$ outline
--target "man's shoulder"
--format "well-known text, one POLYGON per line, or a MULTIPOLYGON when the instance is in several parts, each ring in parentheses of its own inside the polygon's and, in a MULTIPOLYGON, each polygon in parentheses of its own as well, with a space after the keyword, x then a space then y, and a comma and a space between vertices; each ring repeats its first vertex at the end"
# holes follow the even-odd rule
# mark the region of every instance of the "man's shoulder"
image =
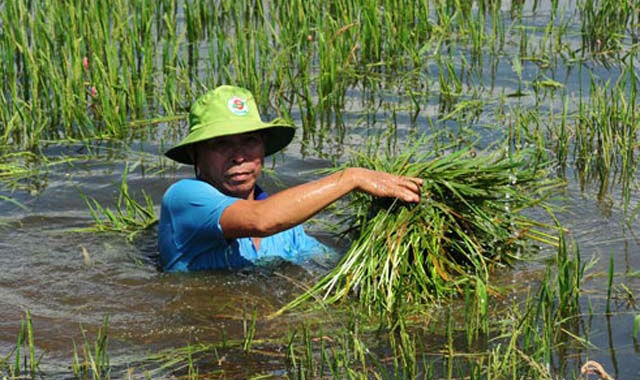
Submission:
POLYGON ((209 184, 201 180, 188 178, 189 179, 181 179, 174 183, 167 189, 167 193, 181 193, 185 192, 189 193, 196 192, 221 193, 217 189, 209 184))
POLYGON ((222 198, 227 197, 215 188, 206 182, 196 179, 181 179, 170 186, 165 193, 163 197, 163 202, 173 202, 181 200, 194 200, 203 197, 207 199, 211 199, 215 197, 220 197, 222 198))

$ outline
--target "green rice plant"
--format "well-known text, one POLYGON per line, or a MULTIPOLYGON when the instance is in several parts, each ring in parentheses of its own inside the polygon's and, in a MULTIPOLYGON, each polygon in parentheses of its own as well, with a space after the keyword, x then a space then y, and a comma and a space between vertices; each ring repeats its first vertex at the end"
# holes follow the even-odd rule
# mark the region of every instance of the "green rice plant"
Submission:
POLYGON ((560 242, 555 260, 548 262, 545 274, 535 295, 526 305, 527 314, 524 319, 523 325, 526 339, 523 344, 521 350, 536 359, 537 362, 550 363, 555 355, 570 347, 592 348, 580 319, 581 313, 579 298, 584 273, 593 263, 584 263, 581 258, 579 250, 575 244, 571 245, 565 241, 565 237, 561 233, 560 242))
POLYGON ((574 153, 578 177, 582 189, 586 190, 590 184, 595 183, 598 187, 597 195, 599 200, 606 200, 611 192, 619 187, 622 194, 622 202, 626 213, 631 211, 631 196, 637 189, 636 173, 637 165, 636 148, 638 144, 638 108, 637 99, 638 77, 633 67, 633 60, 630 61, 614 82, 608 81, 603 83, 592 76, 590 87, 590 96, 587 101, 580 100, 578 114, 576 118, 574 153))
POLYGON ((563 107, 559 125, 551 130, 551 139, 554 145, 552 148, 555 154, 559 169, 559 173, 564 176, 567 166, 567 161, 569 156, 570 138, 570 132, 568 124, 568 118, 569 100, 565 93, 563 96, 563 107))
MULTIPOLYGON (((162 376, 159 375, 166 370, 170 370, 174 372, 182 372, 186 371, 189 375, 198 372, 194 363, 202 357, 212 357, 218 361, 223 361, 218 353, 217 349, 226 347, 228 342, 226 341, 221 343, 205 344, 200 343, 196 344, 190 344, 184 347, 168 349, 153 353, 147 358, 148 361, 159 364, 159 367, 149 371, 149 375, 153 378, 162 376)), ((241 341, 233 341, 230 345, 242 345, 241 341)))
MULTIPOLYGON (((322 26, 318 34, 318 73, 315 85, 317 90, 318 101, 314 113, 318 119, 318 127, 311 126, 316 130, 312 136, 317 150, 322 148, 328 136, 328 132, 334 130, 339 142, 343 138, 345 131, 341 116, 345 108, 346 94, 353 67, 357 62, 356 53, 358 46, 358 30, 356 22, 345 23, 342 19, 321 19, 322 14, 318 13, 318 23, 322 26)), ((364 7, 365 10, 371 7, 364 7)))
POLYGON ((556 258, 557 274, 556 272, 557 294, 557 308, 558 312, 561 317, 579 315, 580 306, 579 301, 581 287, 585 269, 585 263, 582 262, 579 247, 575 245, 572 257, 570 257, 566 240, 561 230, 560 239, 560 243, 558 247, 556 258))
MULTIPOLYGON (((256 367, 252 365, 246 365, 238 366, 234 358, 242 358, 243 363, 253 361, 253 355, 258 356, 266 353, 264 365, 269 366, 282 359, 282 367, 278 367, 277 371, 285 370, 286 342, 286 336, 275 336, 277 337, 251 340, 251 345, 256 347, 248 351, 244 351, 247 339, 220 340, 212 342, 191 343, 184 347, 170 348, 152 353, 147 357, 142 365, 152 364, 155 366, 147 371, 150 378, 167 378, 167 372, 171 373, 171 377, 195 379, 202 378, 261 378, 256 373, 256 367)), ((201 336, 198 340, 202 340, 201 336)))
MULTIPOLYGON (((286 351, 287 354, 286 359, 288 371, 292 377, 299 379, 314 378, 314 356, 313 345, 310 332, 308 326, 303 326, 303 333, 302 342, 304 349, 301 355, 296 348, 296 339, 298 332, 295 330, 289 333, 286 351)), ((324 347, 322 347, 321 350, 320 362, 318 364, 321 374, 324 370, 324 362, 325 358, 324 351, 324 347)), ((322 340, 323 346, 324 346, 324 341, 322 340)))
POLYGON ((455 71, 453 63, 451 59, 446 59, 443 57, 438 57, 437 61, 439 70, 439 80, 440 94, 439 105, 441 114, 447 114, 454 111, 454 107, 459 100, 462 94, 462 83, 455 71))
POLYGON ((257 310, 255 307, 252 313, 250 321, 245 320, 244 318, 243 322, 244 338, 243 346, 243 350, 246 354, 250 352, 252 343, 255 336, 256 328, 257 314, 257 310))
MULTIPOLYGON (((289 378, 296 379, 338 378, 358 379, 375 378, 391 378, 388 368, 377 358, 375 353, 371 351, 360 332, 361 325, 352 319, 347 325, 336 329, 330 334, 314 331, 306 324, 301 327, 302 332, 295 330, 290 333, 287 343, 285 363, 289 378)), ((394 363, 395 373, 402 371, 402 367, 397 367, 397 363, 394 363)), ((393 378, 403 378, 397 376, 393 378)))
POLYGON ((526 284, 528 294, 521 294, 523 298, 508 305, 506 311, 490 315, 491 321, 490 345, 487 349, 486 363, 480 363, 486 376, 493 378, 557 378, 557 374, 552 371, 554 360, 558 359, 562 363, 570 359, 561 355, 570 355, 572 347, 579 353, 586 348, 593 348, 589 342, 581 322, 581 311, 578 297, 587 265, 581 260, 580 253, 576 246, 565 241, 565 236, 561 233, 560 240, 554 260, 547 261, 544 277, 536 285, 526 284))
POLYGON ((0 359, 0 376, 4 379, 35 378, 41 375, 40 364, 42 357, 36 357, 36 349, 32 322, 31 313, 27 310, 25 313, 25 318, 20 321, 20 326, 18 333, 16 345, 13 350, 5 357, 0 359))
MULTIPOLYGON (((0 21, 5 27, 0 35, 0 68, 4 75, 0 87, 0 119, 2 142, 26 148, 35 148, 45 139, 128 138, 135 121, 168 117, 182 112, 201 90, 222 83, 232 83, 251 88, 263 109, 287 116, 297 106, 303 126, 303 147, 313 146, 319 151, 328 143, 341 142, 348 130, 344 118, 350 108, 348 95, 362 88, 363 93, 386 87, 384 94, 422 91, 429 66, 428 58, 447 52, 454 62, 467 47, 472 50, 471 65, 481 74, 482 53, 488 43, 493 54, 501 53, 504 42, 504 21, 498 3, 477 3, 469 0, 433 1, 366 0, 329 2, 262 2, 253 0, 210 2, 188 0, 142 1, 42 2, 10 0, 0 10, 0 21)), ((461 82, 470 80, 438 61, 442 75, 443 113, 450 111, 461 93, 461 82)), ((412 98, 416 110, 423 106, 412 98)))
POLYGON ((26 149, 37 147, 42 139, 56 139, 111 136, 128 137, 127 119, 155 116, 156 105, 170 105, 164 111, 165 115, 174 113, 179 109, 180 103, 162 96, 161 87, 174 85, 168 94, 191 94, 191 80, 184 81, 189 70, 181 71, 176 62, 181 62, 181 55, 171 67, 177 69, 177 84, 163 77, 164 69, 170 74, 176 72, 161 64, 154 51, 173 48, 176 52, 185 51, 180 32, 166 33, 162 21, 165 16, 175 26, 176 1, 161 3, 142 1, 44 2, 13 0, 5 2, 0 10, 0 21, 5 27, 0 35, 0 65, 3 76, 0 104, 0 118, 2 142, 26 149))
MULTIPOLYGON (((478 66, 482 65, 482 59, 483 51, 490 39, 487 35, 485 17, 486 13, 482 11, 476 12, 471 11, 471 7, 464 7, 468 10, 463 13, 463 23, 468 31, 469 35, 471 56, 474 62, 478 62, 478 66)), ((499 20, 492 19, 491 22, 496 22, 499 20)), ((492 16, 496 16, 498 13, 494 12, 492 16)))
POLYGON ((611 303, 613 286, 614 270, 614 266, 615 261, 614 260, 614 256, 613 252, 611 252, 609 262, 607 288, 606 311, 607 315, 611 313, 611 303))
POLYGON ((513 263, 522 257, 530 241, 556 245, 557 238, 543 230, 549 226, 526 216, 525 210, 537 206, 546 207, 543 202, 560 183, 548 178, 549 164, 538 160, 533 152, 523 151, 509 155, 503 151, 489 152, 476 152, 470 145, 444 154, 432 152, 423 142, 394 157, 377 160, 375 154, 360 155, 350 164, 424 179, 423 194, 425 199, 418 205, 407 205, 388 199, 373 199, 365 194, 354 194, 346 208, 350 215, 345 222, 354 237, 353 243, 336 268, 321 279, 309 290, 281 309, 276 315, 301 305, 313 298, 320 298, 330 304, 344 300, 353 294, 360 305, 369 313, 391 317, 405 305, 427 305, 438 299, 460 293, 468 283, 476 287, 488 284, 491 270, 513 263))
POLYGON ((119 193, 115 209, 115 211, 101 205, 95 198, 89 198, 83 194, 82 195, 89 209, 95 225, 94 226, 77 230, 84 232, 108 232, 125 233, 130 241, 139 233, 153 226, 158 221, 153 200, 142 189, 143 204, 130 195, 127 180, 128 168, 125 168, 119 188, 119 193))
POLYGON ((582 38, 584 50, 606 54, 617 53, 621 48, 624 40, 637 25, 640 20, 638 14, 639 7, 636 1, 630 0, 582 0, 578 2, 578 6, 582 14, 582 38))
POLYGON ((83 343, 80 353, 74 341, 73 359, 72 366, 71 365, 75 379, 88 379, 97 380, 110 378, 111 368, 108 351, 108 338, 109 318, 105 317, 103 323, 103 327, 99 329, 94 343, 90 343, 87 337, 84 329, 82 329, 82 335, 83 343))

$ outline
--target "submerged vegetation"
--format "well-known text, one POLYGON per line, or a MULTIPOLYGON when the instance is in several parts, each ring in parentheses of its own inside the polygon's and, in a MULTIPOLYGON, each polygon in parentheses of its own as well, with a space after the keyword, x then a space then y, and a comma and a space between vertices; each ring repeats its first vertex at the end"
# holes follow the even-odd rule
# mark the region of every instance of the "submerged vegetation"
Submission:
POLYGON ((143 190, 141 195, 143 199, 142 203, 137 200, 129 192, 129 187, 127 182, 128 166, 124 170, 119 188, 117 202, 115 211, 101 205, 96 199, 90 198, 83 195, 84 198, 94 222, 94 226, 83 229, 82 231, 89 232, 113 232, 126 234, 128 239, 131 240, 140 232, 148 229, 158 221, 153 200, 143 190))
MULTIPOLYGON (((188 105, 207 88, 229 83, 245 87, 255 93, 262 115, 286 117, 299 126, 297 154, 426 177, 425 201, 417 206, 380 202, 358 194, 350 200, 344 226, 352 226, 353 245, 337 268, 300 297, 280 310, 280 318, 297 318, 302 311, 292 307, 311 297, 326 310, 302 315, 308 322, 281 337, 260 330, 269 321, 254 311, 241 336, 162 351, 115 374, 107 351, 108 318, 93 343, 83 330, 83 346, 75 348, 69 376, 80 378, 134 377, 139 368, 145 378, 171 374, 183 378, 270 376, 296 378, 578 378, 580 360, 589 356, 591 330, 583 320, 615 313, 615 299, 623 300, 633 318, 633 343, 637 345, 640 318, 632 289, 614 282, 613 259, 606 275, 606 298, 587 305, 581 287, 592 262, 582 262, 580 250, 559 225, 547 236, 540 214, 527 212, 558 192, 555 184, 575 181, 581 193, 607 211, 620 209, 630 230, 640 211, 638 191, 640 6, 633 0, 429 1, 377 1, 145 0, 48 1, 0 0, 0 206, 29 213, 28 200, 48 187, 47 173, 86 159, 120 160, 94 147, 105 142, 144 143, 159 167, 169 167, 159 153, 183 132, 188 105), (556 255, 546 252, 547 264, 530 283, 505 286, 490 275, 532 252, 533 240, 557 247, 556 255), (412 148, 415 136, 432 134, 429 147, 412 148), (50 155, 50 147, 82 146, 63 155, 50 155), (276 363, 272 367, 239 366, 237 361, 276 363), (388 158, 378 159, 374 154, 386 149, 388 158)), ((87 230, 123 233, 130 238, 155 224, 155 200, 141 189, 130 189, 125 168, 112 206, 102 204, 90 193, 83 194, 92 226, 87 230)), ((29 312, 25 314, 14 351, 0 354, 0 378, 36 377, 44 373, 29 312)))

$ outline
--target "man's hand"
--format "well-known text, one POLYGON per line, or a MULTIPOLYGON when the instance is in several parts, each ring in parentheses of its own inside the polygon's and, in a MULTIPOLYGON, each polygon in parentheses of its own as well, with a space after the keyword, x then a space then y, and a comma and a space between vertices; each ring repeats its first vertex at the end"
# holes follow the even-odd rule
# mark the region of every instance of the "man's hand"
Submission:
POLYGON ((384 197, 397 198, 405 202, 409 202, 416 203, 420 201, 421 189, 423 182, 421 178, 401 176, 362 168, 350 168, 345 170, 345 175, 349 176, 354 183, 355 189, 362 191, 377 197, 384 197))

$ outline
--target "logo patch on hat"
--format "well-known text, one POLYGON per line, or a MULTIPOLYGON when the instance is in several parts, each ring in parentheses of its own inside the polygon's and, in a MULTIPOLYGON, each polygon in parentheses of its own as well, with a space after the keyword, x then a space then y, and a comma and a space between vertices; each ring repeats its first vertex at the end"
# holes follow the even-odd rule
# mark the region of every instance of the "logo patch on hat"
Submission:
POLYGON ((246 99, 238 97, 231 97, 228 102, 228 109, 235 115, 239 116, 243 116, 247 115, 249 111, 249 107, 246 99))

